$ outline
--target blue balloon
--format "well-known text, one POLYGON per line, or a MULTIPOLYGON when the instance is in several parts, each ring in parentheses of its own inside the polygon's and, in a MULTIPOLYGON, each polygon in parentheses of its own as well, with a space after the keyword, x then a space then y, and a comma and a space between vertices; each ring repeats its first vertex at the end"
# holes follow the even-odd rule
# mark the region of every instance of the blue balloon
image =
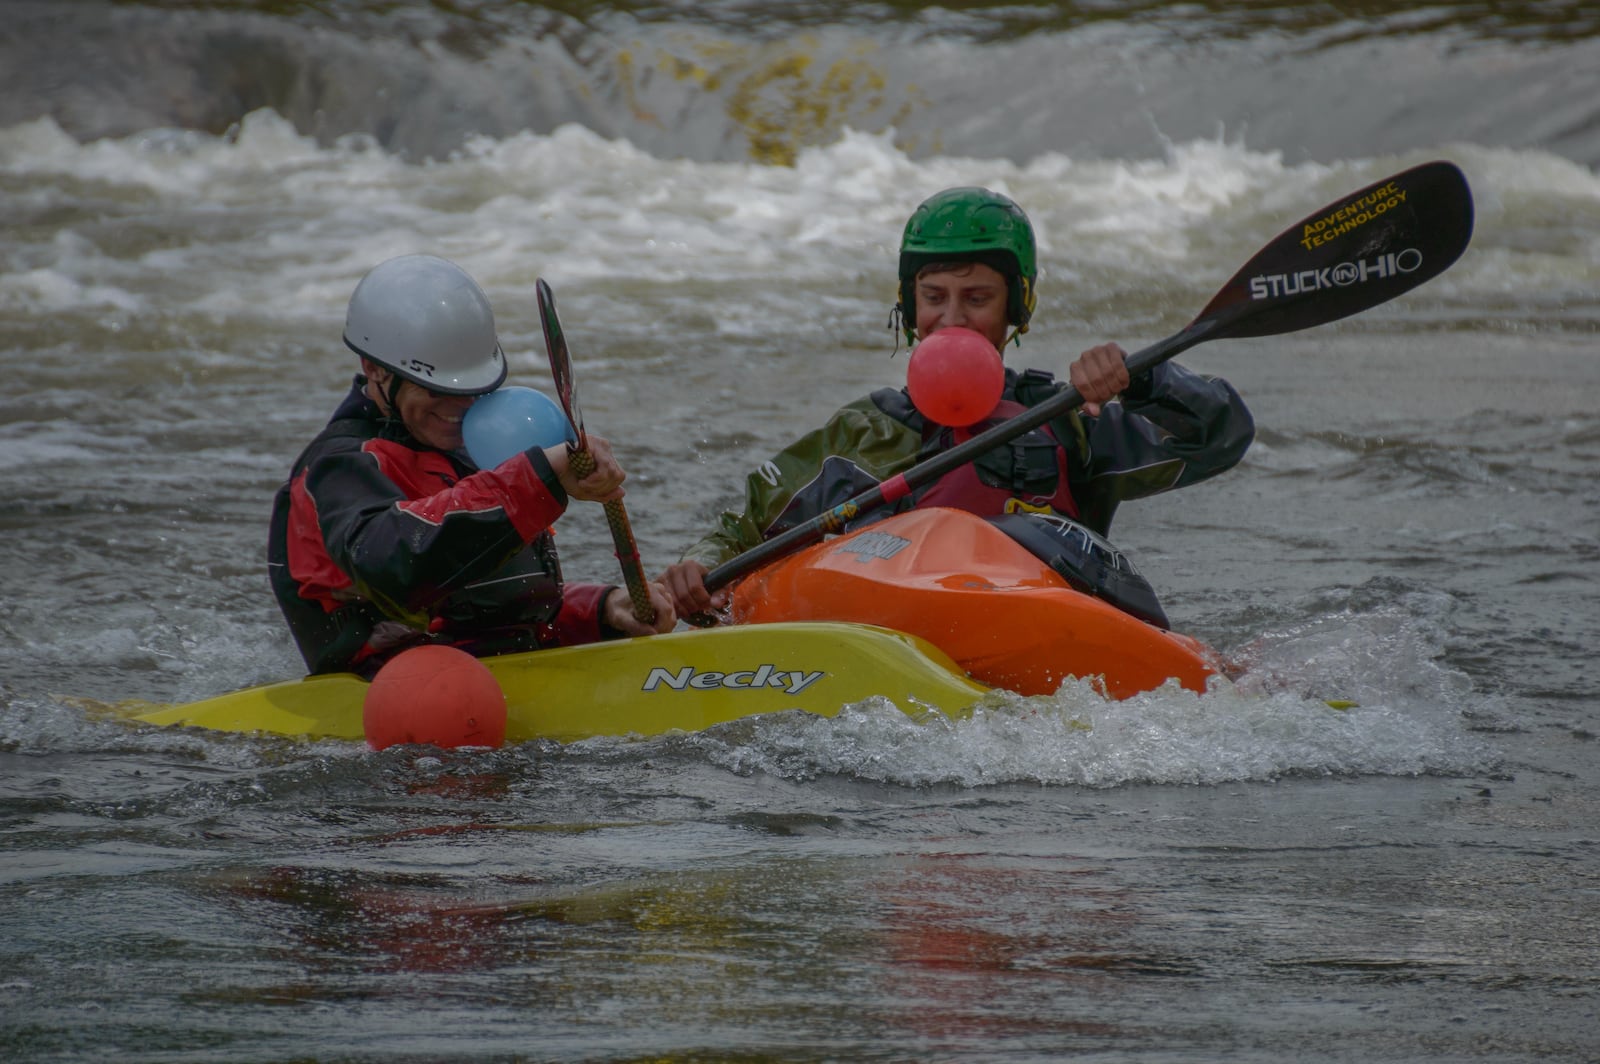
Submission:
POLYGON ((462 432, 468 454, 479 469, 491 469, 512 456, 534 447, 543 448, 563 442, 576 443, 577 435, 565 414, 555 401, 535 389, 518 386, 506 386, 478 398, 463 417, 462 432))

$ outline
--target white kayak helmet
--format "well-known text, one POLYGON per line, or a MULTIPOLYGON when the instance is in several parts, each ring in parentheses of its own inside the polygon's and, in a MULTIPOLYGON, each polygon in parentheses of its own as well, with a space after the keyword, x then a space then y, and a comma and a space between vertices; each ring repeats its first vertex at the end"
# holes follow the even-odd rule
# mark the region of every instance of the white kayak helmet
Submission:
POLYGON ((507 375, 507 363, 498 341, 490 302, 478 284, 460 267, 435 255, 413 254, 390 259, 371 269, 358 284, 350 300, 343 338, 352 351, 437 394, 480 395, 498 388, 507 375))

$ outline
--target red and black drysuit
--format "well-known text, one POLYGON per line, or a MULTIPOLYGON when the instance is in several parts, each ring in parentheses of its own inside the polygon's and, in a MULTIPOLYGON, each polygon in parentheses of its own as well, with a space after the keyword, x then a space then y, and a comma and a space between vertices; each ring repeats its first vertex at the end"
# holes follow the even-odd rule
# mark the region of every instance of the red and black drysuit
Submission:
POLYGON ((463 454, 442 452, 417 442, 398 419, 385 417, 364 393, 365 379, 359 376, 327 426, 300 456, 275 500, 268 549, 269 576, 277 599, 311 674, 350 671, 370 676, 387 658, 407 646, 426 641, 449 643, 479 655, 591 642, 621 634, 602 624, 601 613, 608 585, 563 585, 550 526, 565 510, 568 497, 540 448, 532 448, 489 470, 478 470, 463 454))

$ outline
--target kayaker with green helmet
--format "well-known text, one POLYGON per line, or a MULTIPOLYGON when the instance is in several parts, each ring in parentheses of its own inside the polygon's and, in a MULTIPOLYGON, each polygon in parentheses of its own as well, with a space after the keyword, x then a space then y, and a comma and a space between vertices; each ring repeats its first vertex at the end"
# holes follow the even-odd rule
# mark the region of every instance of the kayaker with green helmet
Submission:
POLYGON ((569 470, 567 446, 532 447, 479 471, 463 448, 462 417, 478 398, 500 387, 508 373, 487 296, 465 270, 431 255, 404 255, 379 264, 364 276, 349 301, 343 342, 360 358, 361 372, 324 430, 304 449, 275 500, 268 547, 269 577, 277 599, 311 674, 348 671, 370 676, 396 652, 423 642, 443 642, 482 655, 671 630, 676 618, 661 586, 651 585, 658 621, 651 627, 637 622, 625 588, 563 583, 550 528, 572 499, 600 501, 621 497, 624 474, 605 439, 587 437, 597 468, 581 480, 569 470))
MULTIPOLYGON (((1069 381, 1086 400, 1081 408, 1020 437, 920 490, 892 507, 947 506, 993 517, 1017 511, 1050 514, 1075 520, 1103 536, 1120 502, 1194 484, 1236 465, 1254 437, 1253 420, 1237 392, 1225 381, 1196 374, 1170 361, 1130 380, 1120 345, 1105 342, 1082 353, 1068 368, 1069 381)), ((710 569, 954 445, 955 433, 919 414, 906 389, 884 388, 853 402, 747 476, 743 511, 723 513, 717 528, 694 545, 662 576, 680 615, 691 616, 723 605, 726 596, 708 594, 703 582, 710 569)), ((1031 221, 1012 199, 983 187, 942 190, 921 204, 906 223, 899 254, 897 316, 912 345, 943 328, 958 326, 979 332, 999 351, 1027 331, 1036 305, 1037 251, 1031 221)), ((1046 371, 1006 369, 1000 406, 973 433, 1055 394, 1065 386, 1046 371)), ((857 522, 876 520, 893 511, 886 506, 857 522)))

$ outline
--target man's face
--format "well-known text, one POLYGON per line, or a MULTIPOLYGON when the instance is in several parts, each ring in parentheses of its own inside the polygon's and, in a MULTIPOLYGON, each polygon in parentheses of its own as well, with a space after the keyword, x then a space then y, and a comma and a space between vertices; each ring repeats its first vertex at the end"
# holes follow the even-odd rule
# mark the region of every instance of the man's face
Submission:
MULTIPOLYGON (((461 420, 478 396, 438 394, 410 381, 402 380, 396 398, 397 409, 392 413, 398 415, 411 435, 421 443, 440 450, 451 451, 463 447, 461 420)), ((367 394, 387 410, 389 393, 394 374, 384 367, 363 359, 363 370, 369 381, 367 394)))
POLYGON ((408 431, 420 442, 440 450, 451 451, 463 446, 461 423, 464 415, 478 397, 472 396, 436 394, 410 381, 403 381, 397 396, 398 412, 408 431))
POLYGON ((1008 332, 1007 309, 1007 284, 1003 275, 991 267, 978 263, 964 263, 946 270, 920 273, 915 280, 916 326, 919 337, 925 338, 942 327, 959 326, 978 332, 990 340, 997 350, 1002 350, 1008 332))

